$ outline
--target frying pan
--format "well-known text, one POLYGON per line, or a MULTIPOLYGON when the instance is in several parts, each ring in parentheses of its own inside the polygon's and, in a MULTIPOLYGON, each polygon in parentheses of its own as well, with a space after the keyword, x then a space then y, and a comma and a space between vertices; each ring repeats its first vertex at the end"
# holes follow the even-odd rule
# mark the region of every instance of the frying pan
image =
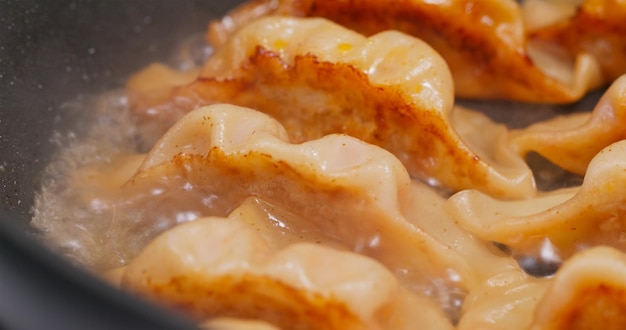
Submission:
POLYGON ((153 0, 128 1, 120 0, 53 0, 0 0, 0 329, 193 329, 193 323, 110 287, 56 255, 37 240, 29 225, 34 194, 39 185, 40 174, 55 149, 50 141, 62 104, 81 95, 94 95, 121 86, 131 73, 152 62, 166 59, 183 38, 204 31, 210 19, 222 15, 241 1, 189 0, 185 1, 153 0))
MULTIPOLYGON (((222 1, 200 0, 173 1, 169 0, 53 0, 0 0, 0 329, 194 329, 192 322, 109 286, 54 253, 37 240, 29 225, 35 192, 40 185, 41 173, 54 151, 50 138, 60 117, 60 105, 81 95, 95 95, 122 86, 130 74, 152 62, 167 59, 182 39, 205 30, 210 19, 220 16, 244 0, 222 1)), ((601 93, 597 92, 578 104, 568 106, 518 105, 505 102, 464 102, 468 107, 480 108, 496 120, 521 126, 557 114, 591 108, 601 93)))

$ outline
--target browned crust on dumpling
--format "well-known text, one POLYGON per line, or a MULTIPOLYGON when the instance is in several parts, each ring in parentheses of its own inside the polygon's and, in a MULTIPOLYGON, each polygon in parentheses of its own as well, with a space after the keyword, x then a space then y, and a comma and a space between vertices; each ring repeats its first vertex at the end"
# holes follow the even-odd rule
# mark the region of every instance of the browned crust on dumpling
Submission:
MULTIPOLYGON (((521 13, 516 7, 507 2, 466 0, 452 1, 448 4, 430 4, 425 1, 407 0, 382 1, 376 0, 354 0, 346 1, 324 0, 290 0, 272 1, 254 1, 229 14, 239 24, 245 24, 245 18, 250 19, 249 11, 265 2, 266 9, 264 13, 302 17, 323 17, 365 35, 370 35, 387 30, 398 30, 422 39, 436 50, 447 62, 454 78, 456 95, 463 98, 502 99, 535 102, 562 103, 573 102, 582 96, 569 84, 552 78, 535 65, 525 49, 526 45, 521 13), (483 19, 491 20, 491 24, 482 24, 483 19)), ((217 23, 212 23, 208 38, 216 43, 226 39, 228 32, 217 23)))
POLYGON ((559 320, 551 329, 626 329, 626 294, 626 290, 615 286, 611 286, 600 283, 593 283, 595 284, 578 289, 575 298, 570 300, 568 305, 563 307, 562 315, 555 315, 555 320, 559 320))
MULTIPOLYGON (((460 148, 450 132, 450 126, 438 112, 417 108, 399 89, 371 85, 367 75, 349 64, 319 61, 314 55, 298 55, 292 65, 285 63, 278 54, 259 47, 240 67, 243 73, 240 77, 227 79, 201 76, 190 85, 175 87, 165 94, 135 94, 132 100, 134 109, 146 109, 169 100, 169 105, 163 107, 154 120, 170 123, 197 106, 218 103, 228 103, 256 109, 276 118, 286 129, 292 142, 298 143, 318 138, 333 133, 344 133, 384 148, 395 154, 403 163, 411 175, 422 179, 437 178, 443 186, 455 190, 471 187, 498 187, 486 183, 487 169, 480 162, 480 158, 466 149, 460 148), (302 97, 307 94, 317 99, 314 104, 309 104, 302 97)), ((490 191, 495 195, 502 195, 502 191, 490 191)))
MULTIPOLYGON (((357 246, 361 237, 369 237, 375 234, 381 236, 380 242, 376 247, 364 246, 360 248, 360 253, 376 258, 383 255, 394 256, 383 262, 389 268, 400 273, 399 269, 404 269, 402 278, 416 286, 428 287, 432 279, 444 277, 452 261, 440 255, 436 256, 435 247, 404 226, 395 225, 393 221, 387 222, 389 215, 379 208, 333 209, 330 205, 361 205, 372 203, 376 196, 366 195, 352 187, 345 187, 306 178, 287 163, 271 159, 271 155, 253 152, 246 153, 238 156, 226 154, 218 148, 213 148, 206 157, 182 154, 175 156, 170 162, 155 166, 137 174, 126 186, 129 194, 136 194, 135 189, 145 189, 144 185, 146 181, 150 182, 154 177, 166 178, 173 181, 179 178, 194 184, 201 184, 203 190, 212 193, 219 192, 219 200, 214 204, 224 206, 220 213, 225 215, 234 210, 227 205, 237 205, 249 196, 260 196, 270 202, 280 202, 288 211, 306 215, 314 229, 342 238, 343 242, 351 246, 357 246), (414 259, 407 261, 393 255, 394 248, 406 251, 415 251, 414 259), (365 221, 374 218, 381 221, 365 221), (319 205, 328 205, 328 210, 319 205), (241 158, 246 158, 242 166, 241 158)), ((456 256, 450 255, 458 263, 456 256)), ((462 281, 466 280, 463 273, 462 281)))
POLYGON ((182 311, 200 320, 204 320, 213 317, 232 317, 248 319, 262 319, 283 329, 364 329, 359 319, 343 302, 310 291, 300 290, 267 276, 247 274, 238 276, 232 275, 221 275, 209 280, 200 279, 192 273, 173 277, 165 282, 156 282, 148 275, 142 286, 131 289, 158 302, 182 311))
POLYGON ((541 29, 530 34, 528 38, 543 40, 555 43, 567 49, 571 54, 588 53, 596 58, 606 81, 612 81, 626 72, 626 2, 614 0, 587 0, 578 9, 575 15, 568 20, 541 29))
POLYGON ((537 306, 535 312, 535 316, 531 330, 583 329, 626 329, 626 290, 624 278, 626 271, 625 255, 621 251, 607 247, 593 247, 575 255, 564 263, 551 281, 547 290, 537 306))

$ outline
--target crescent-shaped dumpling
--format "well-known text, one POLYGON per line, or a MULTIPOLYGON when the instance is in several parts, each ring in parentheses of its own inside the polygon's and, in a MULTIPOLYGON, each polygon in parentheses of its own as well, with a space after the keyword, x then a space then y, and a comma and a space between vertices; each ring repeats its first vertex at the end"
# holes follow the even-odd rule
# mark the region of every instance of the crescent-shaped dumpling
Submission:
POLYGON ((155 204, 155 208, 176 208, 176 204, 185 199, 198 201, 196 211, 225 216, 250 196, 255 196, 288 212, 299 215, 309 231, 339 242, 349 249, 375 258, 392 270, 402 282, 419 291, 428 291, 436 295, 445 294, 445 290, 437 291, 443 286, 463 288, 474 281, 464 257, 450 252, 449 247, 409 222, 405 214, 410 206, 411 180, 400 162, 385 150, 345 135, 333 135, 299 144, 289 144, 285 131, 280 124, 263 113, 230 105, 214 105, 190 112, 167 132, 151 151, 135 174, 119 192, 121 199, 141 207, 154 201, 151 191, 168 191, 172 197, 163 194, 155 204))
MULTIPOLYGON (((258 20, 243 28, 205 63, 196 81, 174 88, 169 85, 155 89, 150 82, 167 70, 160 66, 152 66, 130 80, 129 89, 136 111, 140 111, 148 122, 163 121, 169 124, 196 106, 221 102, 249 107, 271 115, 284 125, 292 142, 299 143, 333 133, 344 133, 385 148, 399 158, 412 176, 453 191, 469 188, 475 188, 493 195, 510 198, 530 196, 535 192, 533 177, 525 163, 512 153, 495 153, 488 147, 482 150, 474 150, 467 145, 452 126, 449 117, 453 107, 453 90, 451 78, 445 63, 433 49, 419 40, 398 32, 384 32, 367 38, 323 19, 302 19, 271 17, 258 20)), ((481 127, 470 127, 464 120, 458 123, 485 135, 487 140, 502 140, 503 127, 484 119, 481 127)))
POLYGON ((599 59, 583 52, 573 55, 560 53, 545 45, 528 43, 523 14, 518 2, 511 0, 448 0, 444 1, 406 0, 382 1, 370 0, 337 1, 331 0, 256 0, 239 7, 219 21, 213 22, 208 33, 208 39, 217 46, 231 38, 233 33, 259 16, 270 15, 286 15, 300 17, 324 17, 365 35, 371 35, 387 30, 398 30, 422 39, 440 53, 450 67, 453 76, 456 96, 466 98, 493 98, 535 102, 564 103, 578 100, 589 90, 605 83, 598 63, 599 59))
POLYGON ((585 173, 590 162, 596 154, 609 145, 626 138, 626 74, 614 82, 599 101, 592 112, 583 112, 560 116, 546 121, 539 122, 521 130, 514 130, 510 132, 509 142, 521 157, 532 151, 536 152, 560 167, 571 172, 581 175, 585 173))
POLYGON ((577 251, 594 245, 610 245, 622 249, 626 248, 626 212, 626 139, 610 145, 601 151, 590 163, 583 184, 579 187, 549 192, 530 199, 514 201, 501 201, 472 190, 462 191, 451 197, 448 202, 451 213, 460 225, 476 237, 491 242, 497 242, 510 246, 521 254, 528 253, 535 255, 542 250, 542 246, 548 242, 559 260, 563 260, 577 251))
MULTIPOLYGON (((619 0, 584 0, 568 5, 566 1, 553 1, 561 14, 545 22, 534 22, 537 16, 541 18, 545 5, 533 12, 526 8, 528 13, 526 21, 533 27, 529 32, 529 39, 538 42, 558 47, 560 51, 568 52, 572 58, 578 54, 586 53, 595 58, 602 74, 602 81, 611 82, 626 72, 626 13, 626 2, 619 0)), ((533 7, 538 1, 525 1, 524 7, 533 7)), ((548 0, 543 3, 550 3, 548 0)))
POLYGON ((582 329, 624 329, 626 325, 626 264, 626 257, 623 252, 607 247, 595 247, 577 254, 565 262, 552 280, 544 295, 537 305, 531 330, 582 329))
POLYGON ((188 313, 200 320, 215 317, 230 317, 260 319, 284 329, 410 329, 417 327, 444 329, 453 329, 442 310, 425 296, 412 293, 400 286, 393 274, 376 261, 355 253, 335 250, 318 244, 306 243, 293 244, 276 251, 272 250, 254 229, 230 218, 201 218, 174 228, 157 237, 124 269, 121 283, 122 287, 161 303, 188 313), (421 309, 417 312, 411 308, 418 305, 421 309))

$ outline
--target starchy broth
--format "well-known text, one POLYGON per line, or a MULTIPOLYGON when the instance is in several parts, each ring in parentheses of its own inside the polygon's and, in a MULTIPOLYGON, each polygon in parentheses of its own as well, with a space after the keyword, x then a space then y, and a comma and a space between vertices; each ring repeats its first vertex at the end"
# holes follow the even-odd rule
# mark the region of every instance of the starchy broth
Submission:
MULTIPOLYGON (((308 17, 290 1, 257 1, 233 12, 236 24, 224 30, 224 21, 214 21, 209 34, 216 51, 188 42, 178 54, 201 54, 202 60, 185 58, 172 67, 154 63, 132 77, 125 89, 76 100, 64 105, 62 123, 52 142, 60 149, 44 174, 44 184, 37 195, 32 224, 55 250, 125 289, 189 314, 200 322, 238 329, 254 319, 279 328, 400 329, 419 327, 438 329, 506 328, 511 329, 553 329, 593 322, 611 327, 622 323, 618 313, 602 316, 598 306, 622 310, 625 281, 620 279, 626 246, 626 176, 624 130, 626 123, 626 77, 610 76, 612 85, 583 113, 568 113, 521 126, 514 118, 541 105, 514 105, 501 124, 473 107, 479 103, 462 103, 453 97, 458 74, 428 44, 400 32, 387 32, 368 37, 359 34, 359 28, 373 28, 341 15, 333 16, 330 3, 314 0, 317 15, 328 15, 357 31, 317 18, 262 17, 248 25, 239 19, 253 5, 259 17, 275 11, 308 17), (567 284, 580 289, 565 298, 559 298, 567 284), (572 302, 590 292, 588 307, 572 302), (596 270, 579 271, 597 258, 596 270)), ((547 38, 549 21, 573 18, 569 2, 559 14, 530 24, 537 35, 547 38)), ((548 96, 524 91, 516 97, 505 87, 500 97, 546 102, 548 96)), ((582 92, 562 91, 552 102, 577 100, 582 92)), ((503 22, 522 20, 518 7, 503 22)), ((509 10, 512 5, 505 1, 490 9, 509 10)), ((586 13, 593 12, 595 1, 586 1, 586 13)), ((456 95, 477 96, 473 91, 456 95)))

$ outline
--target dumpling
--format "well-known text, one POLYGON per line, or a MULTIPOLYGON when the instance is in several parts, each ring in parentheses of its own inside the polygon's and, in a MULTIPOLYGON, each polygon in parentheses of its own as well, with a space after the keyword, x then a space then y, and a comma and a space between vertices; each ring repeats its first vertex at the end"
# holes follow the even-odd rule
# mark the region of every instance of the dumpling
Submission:
POLYGON ((568 329, 626 329, 626 263, 626 256, 620 251, 607 247, 596 247, 579 253, 566 262, 555 276, 536 308, 531 330, 568 329))
POLYGON ((455 218, 448 215, 446 199, 422 183, 414 182, 412 186, 412 208, 407 219, 438 239, 449 243, 451 250, 463 256, 473 267, 475 281, 466 292, 451 292, 448 302, 444 302, 443 306, 448 310, 458 329, 527 329, 532 321, 533 313, 538 301, 542 296, 548 284, 545 279, 536 279, 524 272, 513 257, 475 238, 461 228, 455 218), (451 308, 456 305, 457 309, 451 308))
MULTIPOLYGON (((544 11, 542 7, 533 13, 529 13, 527 20, 532 29, 529 33, 529 40, 550 45, 558 51, 567 53, 572 58, 578 54, 586 53, 595 58, 601 70, 603 82, 611 82, 626 72, 626 17, 626 2, 619 0, 585 0, 583 1, 575 1, 568 6, 562 0, 560 6, 556 0, 557 6, 556 12, 562 14, 544 22, 534 22, 536 18, 542 16, 538 10, 544 11)), ((533 7, 537 1, 525 1, 524 6, 533 7)))
POLYGON ((484 288, 478 288, 467 297, 464 306, 465 313, 456 329, 504 329, 508 330, 589 329, 624 329, 626 325, 626 256, 618 250, 604 246, 599 246, 577 253, 563 264, 553 277, 537 279, 515 271, 500 274, 485 282, 484 288))
POLYGON ((226 218, 203 218, 173 228, 155 239, 126 267, 122 279, 122 287, 191 314, 199 320, 215 317, 229 317, 259 319, 284 329, 413 329, 419 327, 438 329, 453 329, 439 307, 424 296, 418 296, 401 287, 393 275, 382 266, 373 260, 354 253, 338 251, 317 244, 305 243, 294 244, 274 252, 254 230, 239 222, 226 218))
POLYGON ((534 278, 525 273, 518 268, 513 268, 498 273, 487 279, 467 295, 463 305, 463 315, 457 327, 458 330, 471 330, 475 329, 490 330, 527 330, 533 321, 538 302, 545 294, 551 279, 534 278))
POLYGON ((411 180, 399 161, 385 150, 344 135, 332 135, 300 144, 288 144, 285 131, 275 120, 259 112, 230 105, 215 105, 190 112, 165 134, 151 151, 135 174, 119 191, 119 200, 139 208, 150 208, 150 213, 163 208, 174 209, 180 204, 195 206, 193 213, 226 216, 250 196, 254 196, 287 212, 301 216, 300 226, 311 232, 342 243, 347 249, 373 257, 389 268, 404 284, 423 292, 429 291, 436 295, 445 294, 448 287, 463 287, 473 279, 465 259, 451 252, 447 246, 407 221, 405 215, 410 199, 411 180), (151 191, 169 191, 156 198, 151 191))
POLYGON ((448 244, 449 253, 459 254, 471 265, 490 265, 490 267, 472 267, 474 283, 467 286, 471 289, 493 276, 500 273, 518 269, 516 261, 500 251, 495 251, 482 241, 475 238, 461 227, 456 219, 448 214, 447 199, 422 182, 414 181, 411 185, 409 197, 411 201, 406 212, 406 220, 428 233, 438 240, 448 244))
MULTIPOLYGON (((136 111, 140 111, 152 121, 162 119, 168 124, 197 106, 209 103, 225 102, 257 109, 272 116, 284 125, 292 142, 299 143, 334 133, 344 133, 387 149, 399 158, 412 176, 453 191, 468 188, 475 188, 493 195, 511 198, 532 195, 535 190, 532 175, 524 162, 511 153, 492 154, 490 149, 473 150, 464 143, 450 123, 449 115, 453 108, 453 89, 451 79, 445 63, 431 48, 419 40, 397 32, 385 32, 366 38, 323 19, 300 19, 271 17, 258 20, 239 31, 205 63, 197 80, 184 86, 143 89, 145 79, 152 83, 159 72, 168 70, 154 65, 130 80, 129 89, 136 111)), ((465 127, 488 135, 485 140, 502 139, 502 129, 492 129, 494 123, 483 120, 484 127, 465 127)))
POLYGON ((215 103, 230 103, 263 111, 281 119, 281 123, 286 126, 291 137, 297 142, 320 136, 315 131, 357 130, 356 124, 362 126, 360 135, 370 134, 381 123, 369 123, 374 111, 382 122, 393 110, 409 118, 414 107, 423 111, 442 112, 452 108, 453 94, 451 78, 444 61, 430 47, 419 40, 391 30, 369 39, 323 19, 303 19, 272 17, 255 22, 238 32, 227 44, 219 48, 203 65, 197 77, 193 72, 177 72, 157 63, 132 77, 127 84, 132 106, 139 113, 152 121, 164 120, 168 127, 185 113, 199 106, 215 103), (319 124, 327 127, 303 127, 295 125, 307 120, 310 125, 312 120, 324 120, 319 124), (344 127, 336 121, 345 122, 344 127), (359 120, 360 114, 365 120, 359 120))
POLYGON ((624 222, 626 199, 626 139, 610 145, 604 149, 591 161, 583 182, 582 186, 549 192, 530 199, 515 201, 500 201, 471 190, 459 192, 450 198, 448 204, 451 213, 461 226, 476 237, 485 241, 506 244, 519 254, 539 255, 548 246, 557 260, 564 260, 579 250, 598 245, 610 245, 626 251, 626 227, 624 222))
POLYGON ((207 38, 214 44, 218 45, 231 38, 231 34, 258 16, 269 15, 287 15, 301 17, 324 17, 365 35, 370 35, 387 30, 398 30, 420 38, 433 47, 446 60, 452 72, 456 96, 466 98, 493 98, 535 102, 564 103, 578 100, 588 91, 604 83, 597 58, 583 52, 572 55, 555 52, 549 47, 528 44, 522 11, 518 3, 512 0, 459 0, 445 1, 405 0, 389 2, 374 0, 345 1, 319 0, 296 1, 292 0, 261 0, 248 3, 230 13, 220 21, 213 22, 207 38))
POLYGON ((626 138, 626 74, 614 82, 604 94, 591 113, 587 112, 571 114, 557 117, 553 119, 540 122, 523 129, 511 131, 509 139, 512 146, 521 157, 532 151, 536 152, 560 167, 571 172, 582 175, 586 172, 588 164, 596 154, 609 145, 626 138))

